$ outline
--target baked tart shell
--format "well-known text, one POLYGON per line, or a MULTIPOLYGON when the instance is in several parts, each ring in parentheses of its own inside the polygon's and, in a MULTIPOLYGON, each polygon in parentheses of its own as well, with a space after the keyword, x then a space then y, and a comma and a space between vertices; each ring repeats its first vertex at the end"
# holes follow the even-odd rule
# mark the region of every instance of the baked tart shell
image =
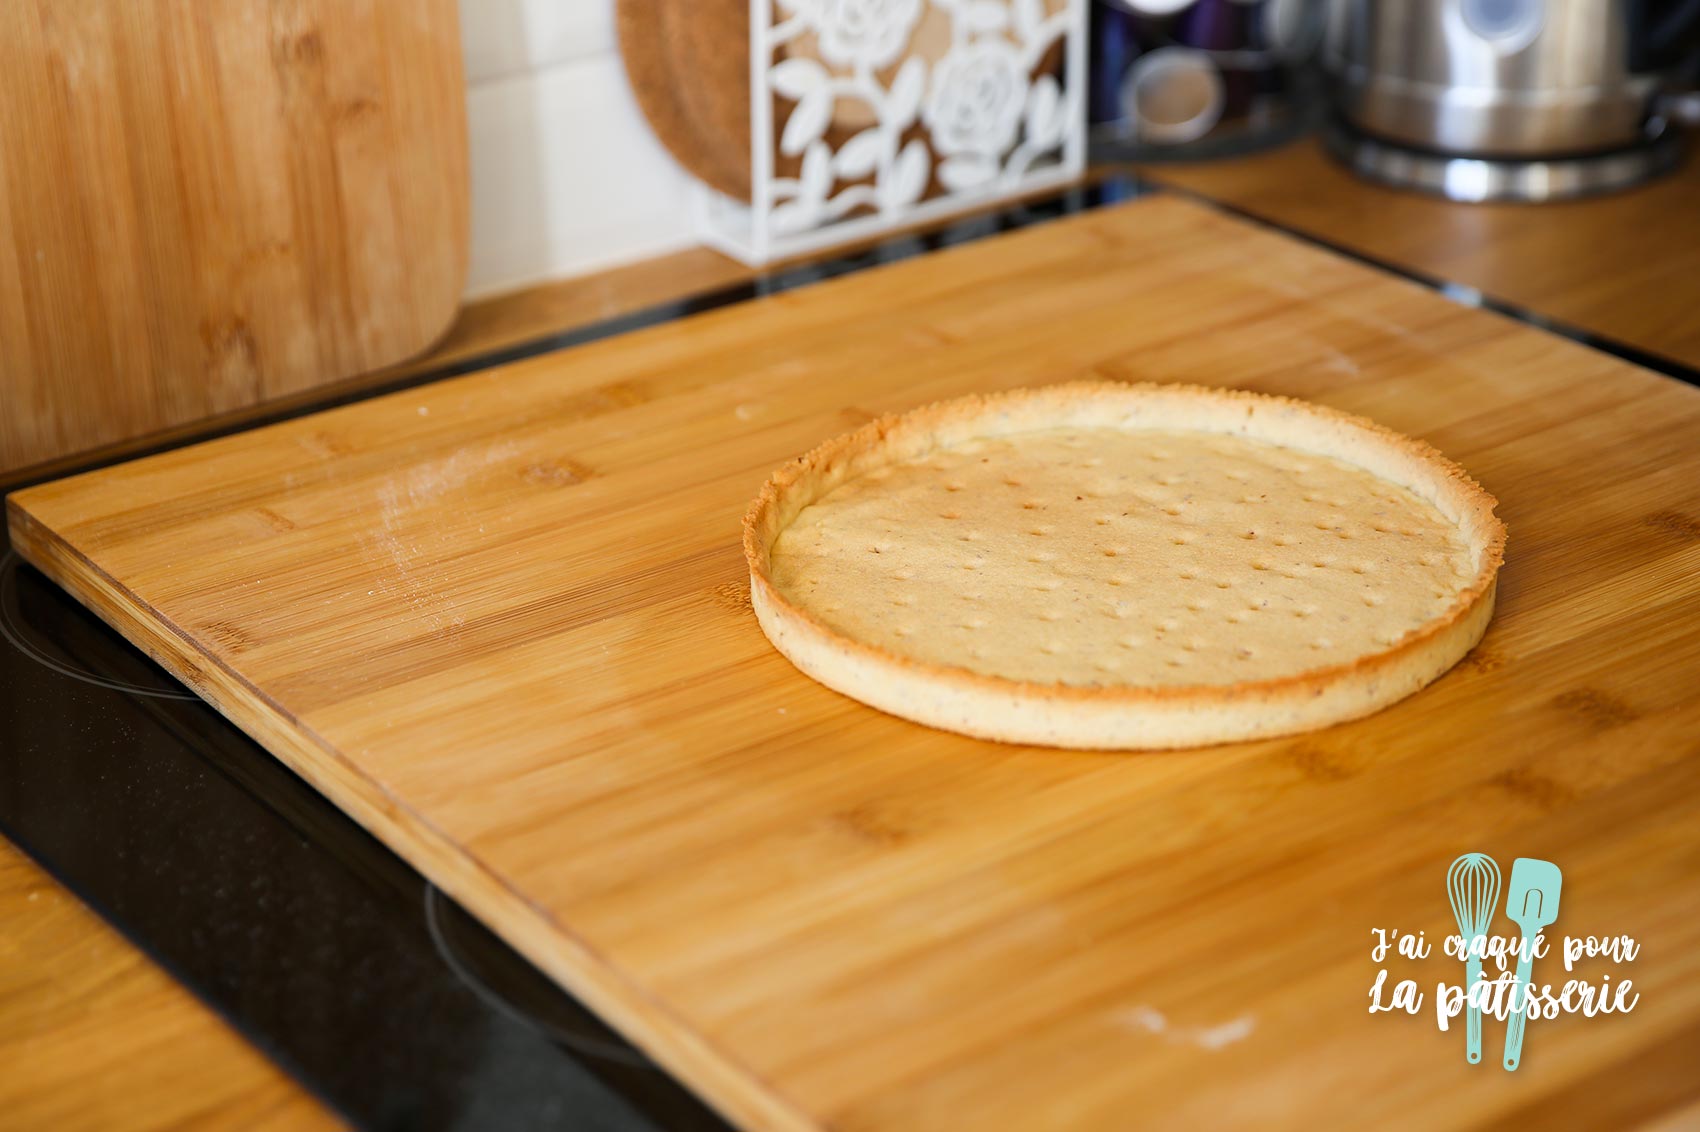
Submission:
POLYGON ((1506 536, 1492 496, 1431 446, 1354 415, 1290 398, 1196 386, 1083 382, 960 398, 881 418, 825 443, 774 472, 743 519, 743 544, 750 571, 751 605, 766 636, 799 670, 828 687, 897 717, 987 740, 1083 749, 1161 749, 1290 735, 1367 715, 1409 696, 1441 676, 1481 639, 1491 618, 1506 536), (1380 650, 1275 677, 1228 683, 1148 682, 1090 684, 1028 681, 917 658, 839 631, 786 595, 774 581, 773 548, 780 535, 809 507, 850 481, 974 441, 1061 429, 1106 429, 1233 435, 1339 461, 1413 493, 1454 524, 1474 566, 1437 614, 1380 650))

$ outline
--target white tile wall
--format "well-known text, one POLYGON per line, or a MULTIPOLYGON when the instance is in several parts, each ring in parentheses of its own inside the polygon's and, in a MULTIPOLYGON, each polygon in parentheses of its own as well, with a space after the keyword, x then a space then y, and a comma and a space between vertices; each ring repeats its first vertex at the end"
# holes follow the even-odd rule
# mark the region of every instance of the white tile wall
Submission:
POLYGON ((468 296, 489 294, 543 280, 586 272, 693 244, 686 197, 688 178, 655 140, 634 101, 621 66, 613 28, 613 0, 460 0, 461 32, 467 73, 472 192, 471 255, 468 296))
POLYGON ((461 0, 461 32, 467 79, 473 86, 493 79, 541 69, 573 60, 612 54, 616 49, 613 16, 613 0, 461 0))

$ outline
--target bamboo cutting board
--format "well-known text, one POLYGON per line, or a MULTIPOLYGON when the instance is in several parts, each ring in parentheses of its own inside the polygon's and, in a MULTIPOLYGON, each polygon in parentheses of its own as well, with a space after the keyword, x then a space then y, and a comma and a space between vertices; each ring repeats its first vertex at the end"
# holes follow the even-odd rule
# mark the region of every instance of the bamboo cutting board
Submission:
MULTIPOLYGON (((1181 200, 1154 198, 29 490, 8 500, 15 545, 737 1121, 774 1129, 1458 1128, 1516 1119, 1551 1127, 1632 1127, 1700 1104, 1690 1056, 1700 1034, 1700 392, 1181 200), (1431 440, 1495 491, 1513 533, 1496 622, 1475 654, 1437 684, 1380 715, 1301 738, 1156 755, 1074 753, 987 744, 890 719, 812 684, 769 648, 750 615, 737 521, 770 468, 873 414, 963 392, 1093 375, 1226 384, 1314 398, 1431 440), (1566 873, 1561 930, 1638 937, 1634 1014, 1533 1023, 1520 1072, 1464 1065, 1460 1026, 1367 1013, 1372 927, 1446 934, 1445 866, 1466 850, 1555 860, 1566 873)), ((1459 980, 1456 961, 1434 961, 1410 977, 1459 980)))
POLYGON ((463 82, 456 9, 452 0, 74 0, 15 0, 0 6, 0 402, 0 474, 317 387, 401 360, 425 348, 446 329, 459 302, 468 256, 468 167, 463 82))

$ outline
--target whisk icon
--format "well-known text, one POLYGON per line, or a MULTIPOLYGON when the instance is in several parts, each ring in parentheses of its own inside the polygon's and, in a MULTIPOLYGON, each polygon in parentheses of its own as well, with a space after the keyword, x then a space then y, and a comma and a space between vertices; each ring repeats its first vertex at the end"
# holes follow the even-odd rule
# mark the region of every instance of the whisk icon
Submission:
MULTIPOLYGON (((1494 859, 1482 853, 1465 853, 1453 861, 1447 875, 1448 894, 1460 934, 1467 946, 1465 991, 1467 995, 1482 976, 1481 946, 1476 942, 1486 936, 1497 909, 1501 880, 1500 870, 1494 859)), ((1472 1065, 1481 1062, 1481 1009, 1473 1003, 1466 1002, 1467 1059, 1472 1065)))

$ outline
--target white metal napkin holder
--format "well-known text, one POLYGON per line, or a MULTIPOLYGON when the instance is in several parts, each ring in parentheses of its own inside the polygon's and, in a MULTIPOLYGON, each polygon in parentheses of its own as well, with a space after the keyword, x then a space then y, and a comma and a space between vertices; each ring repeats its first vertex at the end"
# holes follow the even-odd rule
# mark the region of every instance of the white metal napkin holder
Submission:
POLYGON ((694 197, 697 229, 706 243, 748 264, 761 265, 1052 187, 1079 177, 1085 163, 1086 0, 750 0, 751 200, 746 204, 698 184, 694 197), (949 18, 950 45, 935 62, 911 52, 913 32, 929 8, 949 18), (840 100, 858 100, 867 125, 834 148, 827 136, 840 100), (798 176, 776 176, 776 153, 801 160, 798 176), (814 35, 809 54, 785 55, 783 47, 805 33, 814 35), (1061 46, 1061 75, 1034 73, 1061 46))

